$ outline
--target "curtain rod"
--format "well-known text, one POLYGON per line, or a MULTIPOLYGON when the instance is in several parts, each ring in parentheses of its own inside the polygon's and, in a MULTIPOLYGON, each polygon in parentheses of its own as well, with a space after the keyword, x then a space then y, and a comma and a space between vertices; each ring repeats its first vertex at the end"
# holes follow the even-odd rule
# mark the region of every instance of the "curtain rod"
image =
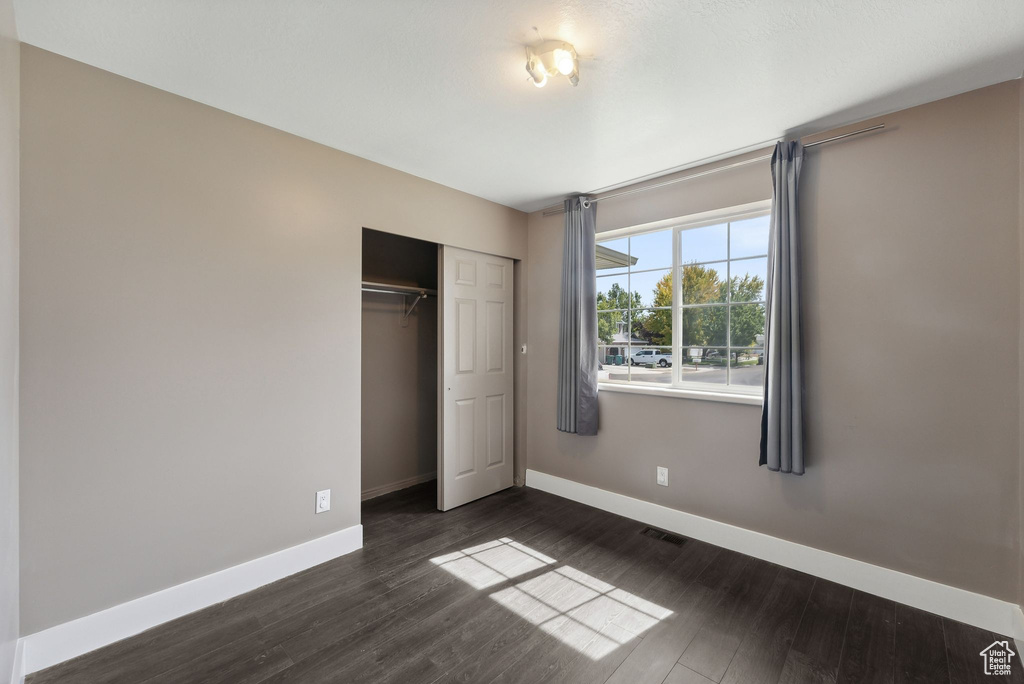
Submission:
MULTIPOLYGON (((600 202, 666 186, 728 170, 771 159, 772 155, 767 154, 680 177, 649 185, 638 187, 593 198, 589 202, 600 202)), ((885 124, 881 123, 866 128, 834 136, 804 145, 805 148, 810 148, 885 128, 885 124)), ((543 216, 549 216, 564 213, 564 206, 553 206, 543 210, 543 216)))

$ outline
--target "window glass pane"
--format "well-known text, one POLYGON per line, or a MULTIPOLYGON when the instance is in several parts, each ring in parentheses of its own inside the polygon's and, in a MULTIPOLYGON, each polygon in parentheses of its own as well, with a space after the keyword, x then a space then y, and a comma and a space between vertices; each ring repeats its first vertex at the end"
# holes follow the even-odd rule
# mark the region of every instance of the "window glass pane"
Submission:
POLYGON ((670 307, 672 302, 671 269, 655 271, 638 273, 632 272, 630 281, 633 294, 634 306, 651 307, 670 307))
POLYGON ((743 301, 762 301, 765 297, 765 287, 767 267, 767 258, 758 258, 756 259, 745 259, 731 262, 730 266, 732 297, 732 302, 743 301))
POLYGON ((647 346, 645 347, 634 347, 631 354, 630 379, 631 383, 648 383, 664 385, 672 384, 672 352, 670 347, 664 346, 647 346))
POLYGON ((617 333, 624 314, 608 312, 598 314, 598 358, 599 364, 598 381, 628 381, 628 371, 627 366, 629 355, 628 345, 624 343, 625 335, 617 333), (609 330, 613 331, 610 335, 609 330))
POLYGON ((726 385, 728 371, 726 365, 727 352, 726 348, 685 347, 683 351, 684 355, 680 363, 680 376, 683 383, 692 382, 726 385))
POLYGON ((683 304, 700 304, 726 302, 726 263, 707 265, 683 265, 682 270, 682 276, 681 295, 683 304))
POLYGON ((768 240, 770 220, 768 215, 732 222, 730 231, 731 247, 731 258, 766 255, 768 250, 768 240))
POLYGON ((655 232, 632 236, 629 245, 629 253, 631 258, 636 260, 632 266, 632 270, 644 270, 658 268, 670 268, 672 264, 672 231, 667 229, 655 232))
POLYGON ((633 335, 632 344, 656 346, 671 346, 673 341, 672 332, 673 319, 671 309, 642 309, 634 312, 632 329, 633 335))
POLYGON ((730 374, 730 384, 749 387, 763 386, 764 371, 763 358, 763 349, 758 348, 750 349, 732 349, 732 368, 730 374))
POLYGON ((607 354, 599 357, 600 364, 598 377, 599 381, 618 382, 627 382, 629 379, 629 359, 630 349, 627 345, 608 349, 608 351, 614 351, 618 354, 607 354))
POLYGON ((649 333, 647 329, 648 320, 652 311, 648 309, 631 310, 630 343, 634 348, 634 352, 641 347, 652 344, 649 333))
POLYGON ((728 239, 728 229, 727 224, 716 225, 684 230, 680 230, 680 263, 685 264, 722 260, 728 259, 727 243, 728 239))
POLYGON ((628 238, 623 238, 598 242, 596 248, 596 267, 598 275, 605 274, 614 274, 625 273, 630 262, 628 251, 628 238))
POLYGON ((685 308, 681 311, 682 325, 682 344, 686 347, 702 348, 707 347, 726 347, 727 325, 727 306, 711 306, 709 307, 685 308))
POLYGON ((629 367, 625 365, 618 366, 614 365, 603 365, 602 369, 599 373, 599 382, 616 382, 621 383, 629 381, 630 371, 629 367))
POLYGON ((628 344, 626 329, 626 313, 617 311, 612 312, 606 311, 599 311, 597 320, 598 330, 599 360, 603 360, 606 355, 618 355, 625 356, 627 352, 624 347, 628 344))
POLYGON ((618 381, 627 381, 629 377, 628 366, 632 355, 650 342, 636 333, 630 334, 630 316, 633 316, 633 329, 643 332, 642 320, 649 312, 642 310, 634 310, 630 312, 622 311, 597 311, 598 335, 598 359, 601 366, 599 373, 599 380, 618 381))
MULTIPOLYGON (((625 309, 630 307, 628 292, 628 274, 607 276, 599 274, 596 279, 597 305, 597 310, 612 309, 625 309)), ((639 303, 634 302, 634 306, 639 303)))
POLYGON ((753 347, 763 345, 763 337, 765 330, 766 311, 764 304, 743 304, 731 306, 731 338, 730 345, 736 347, 753 347))

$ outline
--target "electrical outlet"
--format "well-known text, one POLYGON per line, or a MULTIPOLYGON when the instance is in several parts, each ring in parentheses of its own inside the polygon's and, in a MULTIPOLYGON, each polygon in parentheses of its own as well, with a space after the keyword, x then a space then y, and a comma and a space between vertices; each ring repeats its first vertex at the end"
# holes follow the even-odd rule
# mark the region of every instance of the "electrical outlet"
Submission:
POLYGON ((657 469, 657 484, 663 486, 669 486, 669 481, 668 468, 659 466, 657 469))
POLYGON ((331 506, 331 489, 319 491, 316 494, 315 513, 317 514, 329 511, 331 506))

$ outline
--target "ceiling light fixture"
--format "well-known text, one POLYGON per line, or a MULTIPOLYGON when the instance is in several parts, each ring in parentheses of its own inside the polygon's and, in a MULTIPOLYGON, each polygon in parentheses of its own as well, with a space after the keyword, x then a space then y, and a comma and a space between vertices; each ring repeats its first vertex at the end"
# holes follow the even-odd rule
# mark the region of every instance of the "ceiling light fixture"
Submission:
POLYGON ((536 87, 543 87, 547 82, 549 76, 565 75, 573 86, 577 86, 579 82, 579 65, 577 52, 571 44, 557 40, 548 40, 536 45, 527 47, 527 60, 526 67, 531 79, 536 87))

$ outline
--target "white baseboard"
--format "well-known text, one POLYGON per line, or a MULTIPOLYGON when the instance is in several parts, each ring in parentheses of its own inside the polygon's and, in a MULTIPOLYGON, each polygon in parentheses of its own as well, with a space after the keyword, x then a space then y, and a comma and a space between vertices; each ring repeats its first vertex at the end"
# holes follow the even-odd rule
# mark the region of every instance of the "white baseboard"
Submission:
POLYGON ((362 525, 356 525, 322 537, 222 570, 39 632, 19 639, 19 648, 23 649, 23 674, 27 675, 131 636, 163 623, 226 600, 356 550, 362 547, 362 525))
POLYGON ((813 575, 872 594, 1020 640, 1024 640, 1024 615, 1018 605, 800 544, 673 509, 533 470, 527 470, 527 486, 544 491, 670 531, 813 575))
POLYGON ((19 639, 16 644, 11 676, 10 680, 11 684, 24 684, 26 674, 24 666, 24 643, 22 639, 19 639))
POLYGON ((364 501, 397 491, 436 479, 437 475, 436 471, 419 475, 395 482, 364 490, 361 494, 361 500, 364 501))

